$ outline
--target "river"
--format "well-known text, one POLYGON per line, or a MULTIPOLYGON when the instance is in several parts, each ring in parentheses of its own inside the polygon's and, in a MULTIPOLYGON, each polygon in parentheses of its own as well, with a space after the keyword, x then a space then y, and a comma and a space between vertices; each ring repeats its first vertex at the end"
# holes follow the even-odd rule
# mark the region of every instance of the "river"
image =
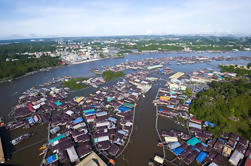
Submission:
MULTIPOLYGON (((226 53, 179 53, 157 54, 129 55, 122 58, 107 59, 86 63, 59 67, 46 72, 41 72, 5 83, 0 84, 0 116, 4 118, 7 122, 9 119, 8 114, 10 110, 17 102, 17 100, 21 93, 32 87, 37 87, 41 84, 51 81, 53 78, 57 78, 69 75, 73 77, 89 77, 95 75, 90 71, 93 69, 100 69, 104 66, 111 66, 123 62, 140 60, 148 58, 157 58, 171 56, 245 56, 250 56, 250 52, 230 52, 226 53)), ((154 83, 152 89, 146 94, 146 98, 140 100, 136 110, 135 121, 135 129, 130 144, 124 153, 117 161, 117 165, 122 166, 137 166, 146 165, 149 160, 153 158, 154 154, 161 154, 161 149, 156 147, 158 140, 157 134, 154 127, 155 119, 155 109, 152 103, 159 87, 163 86, 164 82, 154 83)), ((197 70, 208 68, 216 68, 220 64, 243 64, 245 65, 249 62, 242 60, 235 61, 214 61, 207 63, 201 63, 180 65, 176 65, 176 62, 172 61, 168 66, 176 72, 179 71, 187 73, 197 70)), ((40 158, 37 157, 38 151, 38 147, 42 145, 42 143, 16 153, 8 163, 27 166, 30 165, 40 165, 40 158), (25 160, 27 159, 35 157, 35 159, 29 160, 25 160)), ((159 129, 183 129, 171 121, 164 119, 160 119, 159 124, 159 129)), ((85 89, 78 92, 74 94, 87 94, 88 90, 85 89)), ((36 137, 36 141, 39 141, 39 137, 44 140, 45 137, 41 135, 36 137)), ((46 133, 46 130, 38 127, 39 131, 46 133)), ((18 147, 15 148, 18 152, 18 147)))

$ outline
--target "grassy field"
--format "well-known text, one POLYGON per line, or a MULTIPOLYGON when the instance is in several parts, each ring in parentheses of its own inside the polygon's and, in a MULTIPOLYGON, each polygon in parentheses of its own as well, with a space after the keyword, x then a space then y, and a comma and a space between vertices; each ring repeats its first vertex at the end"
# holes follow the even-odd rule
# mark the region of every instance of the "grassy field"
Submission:
POLYGON ((64 81, 62 85, 64 87, 68 87, 74 90, 77 90, 87 87, 87 85, 81 82, 88 79, 86 78, 72 78, 72 79, 68 81, 64 81))
POLYGON ((103 78, 107 81, 110 81, 117 78, 123 77, 125 75, 122 71, 118 72, 108 71, 104 71, 102 74, 103 78))

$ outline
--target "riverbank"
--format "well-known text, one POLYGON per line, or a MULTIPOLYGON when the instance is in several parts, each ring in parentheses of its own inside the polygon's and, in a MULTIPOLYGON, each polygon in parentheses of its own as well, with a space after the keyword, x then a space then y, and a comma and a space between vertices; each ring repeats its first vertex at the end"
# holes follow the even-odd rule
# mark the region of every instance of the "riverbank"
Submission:
POLYGON ((104 58, 100 58, 98 59, 85 60, 77 62, 72 62, 69 64, 79 64, 91 62, 101 60, 104 58))
POLYGON ((55 69, 63 65, 57 65, 59 66, 51 67, 43 68, 36 71, 34 71, 30 72, 18 77, 12 79, 8 78, 4 78, 0 80, 0 84, 3 83, 10 82, 14 80, 16 80, 29 76, 33 75, 40 72, 47 72, 53 69, 55 69))
POLYGON ((92 62, 101 60, 110 59, 124 58, 126 56, 121 57, 123 56, 115 56, 113 57, 109 57, 99 58, 88 60, 86 60, 78 62, 73 62, 69 64, 79 64, 92 62))
POLYGON ((218 51, 211 50, 199 51, 159 51, 155 50, 157 51, 147 51, 135 53, 127 53, 127 55, 137 55, 152 54, 168 54, 175 53, 179 54, 190 53, 196 53, 194 54, 203 53, 232 53, 230 52, 234 53, 238 53, 238 51, 222 51, 224 50, 218 51))

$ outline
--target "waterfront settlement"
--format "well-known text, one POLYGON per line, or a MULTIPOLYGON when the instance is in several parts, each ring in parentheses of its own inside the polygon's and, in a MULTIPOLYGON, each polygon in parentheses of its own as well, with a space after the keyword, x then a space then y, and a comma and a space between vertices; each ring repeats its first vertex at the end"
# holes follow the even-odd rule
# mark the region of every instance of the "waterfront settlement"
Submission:
MULTIPOLYGON (((200 63, 207 63, 213 61, 223 60, 250 59, 250 57, 206 57, 194 56, 192 57, 177 57, 153 58, 135 62, 130 62, 122 63, 112 66, 104 66, 102 71, 96 70, 92 72, 101 73, 106 71, 115 72, 129 71, 126 75, 120 78, 113 80, 112 84, 100 76, 81 80, 77 80, 76 84, 85 84, 84 88, 94 87, 93 92, 85 96, 77 96, 69 100, 69 95, 73 91, 68 87, 61 86, 63 83, 74 79, 69 76, 62 78, 56 79, 44 85, 41 85, 39 89, 32 88, 25 92, 19 97, 18 104, 14 106, 9 115, 15 120, 2 125, 11 131, 24 128, 28 129, 37 125, 41 125, 47 128, 48 133, 46 141, 42 144, 40 149, 41 165, 74 164, 81 165, 90 164, 96 161, 101 165, 116 165, 116 159, 120 157, 129 144, 132 133, 133 135, 134 119, 138 101, 150 90, 154 82, 165 81, 165 87, 160 88, 153 102, 156 108, 156 128, 156 134, 158 134, 160 142, 157 145, 163 149, 163 154, 156 155, 149 163, 151 165, 166 165, 170 164, 175 165, 189 165, 194 162, 199 165, 220 165, 225 161, 233 165, 237 165, 241 162, 249 162, 251 146, 249 140, 234 133, 227 133, 223 132, 219 137, 215 138, 213 133, 206 129, 210 127, 216 127, 214 122, 200 120, 195 118, 189 111, 189 107, 195 98, 195 94, 209 88, 207 83, 214 81, 224 81, 230 78, 235 78, 237 74, 227 72, 223 73, 209 69, 195 71, 191 73, 175 72, 167 66, 172 61, 176 61, 177 65, 200 63), (158 126, 158 117, 166 118, 184 127, 184 131, 180 131, 173 129, 169 131, 159 131, 158 126), (171 159, 166 158, 166 152, 171 152, 175 157, 171 159)), ((27 140, 35 134, 33 133, 26 133, 12 140, 11 143, 15 145, 27 140)))

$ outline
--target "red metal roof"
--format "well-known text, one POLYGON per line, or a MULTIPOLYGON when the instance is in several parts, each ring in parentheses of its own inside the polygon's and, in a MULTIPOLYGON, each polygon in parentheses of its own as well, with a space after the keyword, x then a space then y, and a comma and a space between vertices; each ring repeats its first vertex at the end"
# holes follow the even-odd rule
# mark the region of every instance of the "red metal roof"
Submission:
POLYGON ((197 123, 201 124, 202 122, 203 121, 193 118, 192 117, 191 121, 197 123))
POLYGON ((247 158, 247 159, 244 166, 251 166, 251 159, 249 158, 247 158))

